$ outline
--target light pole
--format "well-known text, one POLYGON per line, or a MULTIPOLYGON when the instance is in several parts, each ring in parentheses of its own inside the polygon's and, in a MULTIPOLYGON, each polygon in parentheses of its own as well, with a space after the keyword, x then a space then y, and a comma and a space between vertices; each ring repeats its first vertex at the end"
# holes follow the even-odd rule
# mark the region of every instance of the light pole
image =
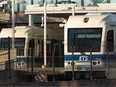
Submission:
POLYGON ((109 59, 108 52, 108 47, 109 49, 108 44, 108 40, 106 46, 107 57, 106 55, 107 61, 107 78, 109 78, 109 60, 108 57, 109 59))
MULTIPOLYGON (((15 38, 15 0, 12 0, 12 48, 14 48, 15 38)), ((20 0, 16 3, 22 3, 24 1, 22 0, 23 1, 20 0)))
POLYGON ((55 81, 55 58, 54 60, 55 54, 55 40, 53 39, 51 40, 52 50, 52 61, 53 73, 53 81, 55 81))
POLYGON ((9 68, 8 66, 9 74, 9 76, 8 76, 10 84, 12 80, 11 73, 11 68, 10 55, 10 37, 8 37, 8 64, 9 68))
POLYGON ((15 29, 14 30, 15 24, 15 17, 14 12, 14 8, 15 4, 14 6, 14 0, 12 0, 12 48, 14 48, 14 37, 15 37, 14 33, 15 29))
POLYGON ((74 36, 72 44, 72 80, 75 80, 74 76, 75 78, 74 73, 74 57, 75 45, 75 33, 74 36))
POLYGON ((47 31, 46 27, 47 29, 46 25, 47 21, 46 23, 46 17, 47 5, 46 7, 47 3, 45 1, 44 3, 44 66, 48 65, 47 64, 47 59, 46 55, 47 57, 46 51, 47 51, 46 47, 46 43, 47 35, 46 36, 47 32, 45 31, 47 31))
POLYGON ((91 38, 90 40, 90 79, 92 80, 93 79, 93 75, 92 64, 92 47, 91 38))

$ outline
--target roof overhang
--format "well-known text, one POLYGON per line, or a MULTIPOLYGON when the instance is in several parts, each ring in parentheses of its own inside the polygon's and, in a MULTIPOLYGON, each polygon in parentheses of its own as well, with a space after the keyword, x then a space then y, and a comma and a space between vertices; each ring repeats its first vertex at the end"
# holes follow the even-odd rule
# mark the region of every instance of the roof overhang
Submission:
MULTIPOLYGON (((51 15, 55 14, 53 15, 58 14, 71 14, 73 12, 73 8, 74 6, 74 11, 75 15, 77 13, 83 13, 98 12, 102 12, 100 13, 105 12, 109 12, 116 13, 116 4, 105 4, 101 5, 103 4, 98 4, 98 6, 94 6, 93 8, 93 6, 89 7, 81 7, 74 4, 59 4, 53 5, 55 4, 51 4, 49 5, 48 3, 47 8, 47 12, 45 13, 49 14, 53 14, 51 15)), ((41 14, 39 15, 44 14, 44 8, 43 4, 42 6, 38 4, 34 4, 36 5, 27 5, 27 9, 25 10, 25 14, 41 14)))

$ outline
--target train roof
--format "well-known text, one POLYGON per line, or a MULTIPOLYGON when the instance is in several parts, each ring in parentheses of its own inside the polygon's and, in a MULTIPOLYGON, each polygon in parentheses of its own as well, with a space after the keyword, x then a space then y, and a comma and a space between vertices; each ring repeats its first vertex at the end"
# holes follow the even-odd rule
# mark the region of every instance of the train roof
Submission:
MULTIPOLYGON (((18 38, 27 38, 25 37, 29 38, 30 36, 33 37, 39 37, 43 38, 44 36, 44 29, 42 28, 37 27, 33 27, 21 26, 22 27, 18 26, 20 27, 15 27, 15 37, 18 38)), ((47 29, 47 37, 50 39, 58 39, 63 40, 63 32, 64 34, 63 29, 47 29)), ((3 38, 12 37, 12 28, 3 28, 0 34, 0 38, 3 38)))
POLYGON ((89 26, 93 27, 91 26, 103 26, 103 24, 107 24, 106 23, 110 25, 114 25, 115 24, 116 26, 116 22, 115 18, 116 20, 116 15, 115 14, 105 13, 89 13, 85 15, 80 15, 70 16, 65 26, 70 27, 75 27, 80 26, 84 27, 85 25, 85 27, 89 26))
MULTIPOLYGON (((17 26, 19 27, 15 27, 15 37, 26 37, 27 35, 26 31, 28 31, 30 29, 37 29, 37 27, 33 27, 21 26, 17 26)), ((0 33, 0 36, 1 38, 12 37, 12 28, 3 28, 0 33)))

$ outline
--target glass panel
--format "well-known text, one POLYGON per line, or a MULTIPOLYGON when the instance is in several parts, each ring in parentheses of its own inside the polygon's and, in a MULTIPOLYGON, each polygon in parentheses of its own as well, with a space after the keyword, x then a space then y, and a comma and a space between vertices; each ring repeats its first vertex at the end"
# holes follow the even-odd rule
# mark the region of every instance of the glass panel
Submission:
MULTIPOLYGON (((8 38, 1 38, 0 41, 0 48, 8 48, 8 38)), ((11 41, 10 39, 10 43, 11 45, 11 41)))
MULTIPOLYGON (((23 47, 24 49, 25 43, 25 39, 23 38, 15 38, 15 45, 16 49, 18 47, 23 47)), ((7 48, 8 46, 8 38, 1 38, 0 43, 0 48, 7 48)), ((12 39, 10 39, 10 45, 12 43, 12 39)))
MULTIPOLYGON (((25 38, 15 38, 15 47, 17 50, 17 56, 23 56, 24 54, 24 50, 25 42, 25 38)), ((8 48, 8 38, 1 38, 0 41, 0 48, 8 48)), ((12 45, 12 37, 10 40, 10 48, 12 45)))
POLYGON ((93 52, 99 52, 101 47, 101 43, 102 29, 100 28, 80 28, 82 29, 78 28, 69 28, 68 33, 68 51, 71 52, 72 50, 72 46, 75 46, 75 52, 90 52, 91 49, 92 51, 93 52))
POLYGON ((108 50, 109 52, 113 52, 114 50, 114 32, 115 31, 112 30, 108 31, 107 36, 107 42, 108 50))
POLYGON ((15 41, 15 47, 18 48, 16 47, 20 47, 24 48, 25 44, 25 39, 23 38, 16 38, 15 41))

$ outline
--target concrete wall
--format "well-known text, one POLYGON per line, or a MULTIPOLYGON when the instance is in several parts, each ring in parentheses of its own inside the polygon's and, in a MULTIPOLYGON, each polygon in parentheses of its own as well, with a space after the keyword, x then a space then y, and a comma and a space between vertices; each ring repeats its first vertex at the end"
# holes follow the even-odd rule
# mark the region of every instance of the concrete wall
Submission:
MULTIPOLYGON (((9 67, 8 64, 8 50, 7 49, 5 50, 0 49, 0 70, 4 70, 8 68, 9 67)), ((12 62, 16 60, 16 49, 11 49, 10 52, 10 56, 11 68, 15 67, 14 66, 13 63, 15 62, 12 62)))

